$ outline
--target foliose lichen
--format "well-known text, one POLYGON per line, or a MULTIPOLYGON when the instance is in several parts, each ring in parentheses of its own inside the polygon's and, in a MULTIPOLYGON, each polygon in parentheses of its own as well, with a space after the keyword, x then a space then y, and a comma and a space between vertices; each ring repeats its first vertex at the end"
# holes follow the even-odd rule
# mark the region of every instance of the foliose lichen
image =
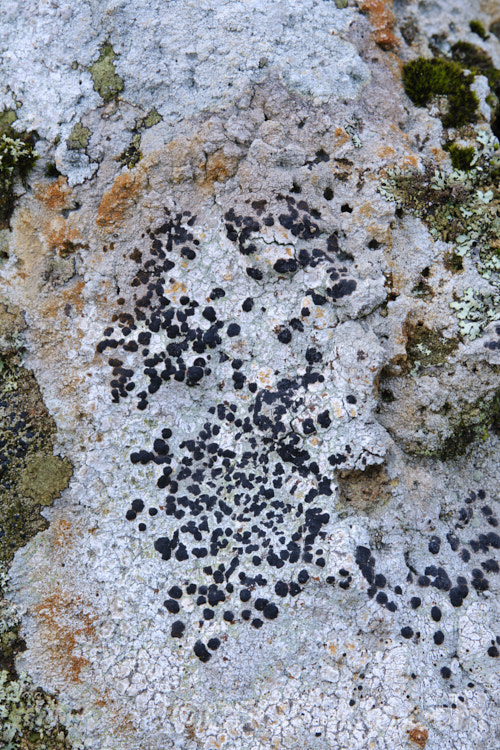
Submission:
POLYGON ((2 113, 3 117, 0 117, 0 228, 7 226, 15 204, 15 188, 17 179, 24 180, 35 163, 38 157, 34 147, 36 133, 18 133, 11 127, 16 118, 12 110, 7 110, 2 113))
POLYGON ((498 180, 500 173, 500 156, 497 139, 490 133, 480 130, 472 144, 466 147, 465 154, 458 152, 462 164, 465 157, 469 166, 467 170, 455 168, 448 172, 428 164, 423 171, 393 169, 381 180, 380 193, 387 199, 395 202, 399 208, 410 210, 426 223, 432 236, 454 245, 454 255, 458 258, 471 257, 480 275, 489 283, 489 291, 467 289, 462 298, 451 303, 451 307, 456 310, 460 329, 462 333, 472 339, 477 337, 488 323, 500 316, 500 192, 498 188, 498 180))

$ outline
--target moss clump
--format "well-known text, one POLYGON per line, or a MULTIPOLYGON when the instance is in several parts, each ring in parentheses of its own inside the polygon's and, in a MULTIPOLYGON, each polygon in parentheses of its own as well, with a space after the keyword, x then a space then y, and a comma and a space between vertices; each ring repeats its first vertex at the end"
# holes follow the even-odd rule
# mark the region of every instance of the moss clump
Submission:
POLYGON ((34 148, 34 142, 35 134, 17 133, 7 124, 12 119, 7 116, 0 128, 0 146, 0 228, 7 226, 14 207, 15 199, 15 184, 18 179, 24 180, 36 161, 38 156, 34 148))
POLYGON ((87 146, 90 140, 91 132, 88 128, 82 125, 81 122, 77 122, 73 127, 67 141, 67 147, 71 150, 84 150, 87 146))
POLYGON ((476 20, 471 20, 469 24, 470 30, 474 33, 481 37, 483 40, 488 38, 488 35, 483 25, 480 21, 476 20))
POLYGON ((483 75, 487 77, 490 86, 494 91, 500 82, 500 71, 495 68, 492 60, 488 53, 479 47, 468 42, 463 41, 459 41, 452 46, 451 51, 453 59, 462 66, 468 69, 475 75, 483 75))
POLYGON ((475 150, 473 146, 462 147, 454 143, 449 142, 444 145, 444 150, 449 152, 453 168, 458 170, 467 171, 472 168, 472 164, 475 154, 475 150))
POLYGON ((98 92, 105 102, 108 102, 115 98, 124 89, 124 83, 122 78, 116 73, 114 62, 117 56, 109 42, 105 42, 100 49, 100 54, 98 60, 89 67, 89 71, 92 77, 94 85, 94 89, 98 92))
POLYGON ((419 58, 406 64, 403 69, 403 81, 406 93, 416 105, 422 107, 428 104, 436 97, 445 96, 448 102, 448 111, 441 116, 444 127, 458 127, 475 121, 479 102, 476 95, 470 88, 474 76, 465 73, 457 62, 438 59, 419 58))
POLYGON ((498 432, 500 425, 500 388, 490 400, 480 398, 461 413, 459 418, 454 425, 452 434, 445 440, 441 449, 436 453, 437 457, 443 460, 451 459, 464 454, 470 444, 478 440, 485 440, 488 436, 488 431, 491 429, 498 432))

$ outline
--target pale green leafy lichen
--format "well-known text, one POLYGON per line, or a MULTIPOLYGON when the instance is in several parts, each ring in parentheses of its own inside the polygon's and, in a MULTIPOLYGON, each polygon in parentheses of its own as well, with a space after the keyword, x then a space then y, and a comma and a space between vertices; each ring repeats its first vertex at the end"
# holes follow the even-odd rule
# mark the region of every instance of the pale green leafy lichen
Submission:
POLYGON ((470 147, 474 149, 468 170, 453 169, 449 171, 434 168, 429 164, 423 171, 392 169, 381 182, 379 190, 386 199, 393 201, 401 208, 409 209, 426 222, 432 237, 454 244, 454 252, 459 258, 469 257, 473 260, 479 273, 491 286, 491 292, 468 289, 461 299, 451 303, 451 307, 456 310, 461 333, 475 339, 488 323, 500 317, 500 191, 498 187, 500 172, 500 158, 497 139, 485 131, 479 131, 470 147))

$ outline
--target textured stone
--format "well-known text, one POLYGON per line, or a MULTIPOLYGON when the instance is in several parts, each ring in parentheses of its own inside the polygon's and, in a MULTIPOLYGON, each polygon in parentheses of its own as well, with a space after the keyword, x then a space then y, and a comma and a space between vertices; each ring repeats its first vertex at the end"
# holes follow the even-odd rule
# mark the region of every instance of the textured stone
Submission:
POLYGON ((345 750, 423 747, 434 750, 498 747, 499 559, 498 478, 500 346, 495 75, 500 65, 500 43, 494 32, 483 40, 469 25, 497 20, 488 4, 359 2, 208 2, 131 3, 98 3, 7 6, 2 23, 10 52, 1 62, 8 126, 33 138, 39 158, 25 183, 16 182, 17 204, 2 241, 0 325, 23 312, 23 366, 33 373, 58 435, 32 464, 13 473, 26 498, 43 505, 44 530, 14 554, 7 595, 26 644, 15 664, 58 705, 62 741, 82 750, 158 750, 162 748, 249 750, 345 750), (444 127, 450 96, 437 96, 418 108, 404 92, 403 65, 421 56, 450 58, 459 39, 489 54, 492 68, 472 71, 477 118, 457 130, 444 127), (473 160, 467 174, 451 164, 459 147, 473 160), (43 477, 46 495, 34 490, 43 477))

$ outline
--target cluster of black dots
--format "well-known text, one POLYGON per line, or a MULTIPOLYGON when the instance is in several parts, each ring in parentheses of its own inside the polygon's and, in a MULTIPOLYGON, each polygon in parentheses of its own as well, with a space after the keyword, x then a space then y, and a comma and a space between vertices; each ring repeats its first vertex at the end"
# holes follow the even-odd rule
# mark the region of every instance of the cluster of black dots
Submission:
POLYGON ((500 325, 496 325, 495 330, 496 338, 493 337, 483 344, 484 348, 490 349, 491 351, 500 350, 500 325))
MULTIPOLYGON (((157 479, 158 501, 146 509, 143 499, 133 499, 125 517, 143 532, 166 515, 171 531, 155 537, 154 548, 164 561, 169 561, 178 582, 169 587, 165 603, 172 638, 182 639, 186 632, 181 607, 186 595, 199 609, 199 636, 193 652, 204 663, 220 645, 219 637, 201 637, 204 626, 219 618, 229 624, 245 621, 257 629, 277 617, 283 601, 300 593, 312 577, 317 577, 327 565, 324 546, 331 502, 333 470, 346 462, 354 447, 348 445, 329 457, 332 475, 324 475, 300 436, 291 429, 289 414, 299 414, 309 385, 325 380, 321 372, 322 353, 309 340, 306 322, 311 308, 304 307, 277 331, 278 341, 286 347, 296 334, 304 339, 304 375, 280 379, 273 389, 258 388, 242 360, 228 354, 224 342, 245 335, 245 325, 255 307, 254 296, 243 299, 238 320, 223 320, 216 303, 227 294, 223 287, 213 287, 201 301, 184 294, 176 303, 167 292, 176 263, 195 262, 201 246, 192 229, 196 218, 188 212, 167 215, 163 225, 148 232, 151 245, 148 254, 133 250, 131 257, 139 267, 132 281, 133 313, 118 312, 97 347, 98 352, 114 351, 108 362, 112 369, 111 396, 114 403, 133 397, 139 410, 146 409, 152 396, 163 386, 175 382, 194 389, 222 363, 230 365, 235 399, 217 403, 206 404, 206 420, 200 430, 187 439, 177 439, 169 426, 159 430, 150 448, 139 448, 130 454, 132 464, 155 464, 162 470, 157 479), (125 365, 120 353, 133 352, 148 386, 136 393, 135 367, 125 365), (182 575, 183 563, 189 560, 204 574, 203 584, 182 575), (244 388, 246 399, 237 398, 244 388)), ((277 196, 282 206, 276 218, 267 208, 266 200, 252 201, 249 216, 230 210, 225 214, 225 232, 237 251, 251 260, 255 250, 255 235, 276 222, 301 240, 297 257, 277 260, 272 269, 249 264, 245 272, 257 286, 265 282, 264 273, 287 279, 300 268, 324 263, 330 281, 323 293, 307 290, 313 305, 330 305, 356 290, 356 281, 349 274, 349 256, 341 250, 335 232, 322 240, 319 212, 291 196, 277 196)), ((481 506, 481 517, 490 530, 463 544, 458 536, 473 516, 476 501, 485 499, 483 490, 470 495, 447 542, 466 565, 474 553, 487 555, 471 572, 452 581, 442 566, 432 563, 443 547, 437 535, 429 539, 429 554, 433 556, 423 571, 410 573, 403 587, 430 587, 447 594, 454 608, 460 606, 472 588, 478 597, 489 588, 488 575, 498 573, 498 564, 492 551, 500 549, 500 537, 493 529, 498 522, 488 505, 481 506)), ((368 584, 368 596, 394 614, 399 608, 398 597, 404 596, 402 585, 390 586, 382 573, 375 571, 376 561, 369 548, 361 546, 356 549, 356 563, 368 584)), ((327 430, 333 421, 328 408, 301 423, 304 437, 327 430)), ((345 592, 352 585, 352 572, 342 567, 336 576, 327 575, 324 582, 345 592)), ((420 634, 408 623, 401 628, 401 638, 419 640, 420 634)), ((420 608, 422 599, 414 594, 409 602, 412 611, 420 608)), ((429 615, 438 624, 442 615, 436 603, 429 615)), ((438 647, 446 638, 441 628, 433 636, 438 647)), ((487 654, 498 656, 496 641, 487 654)), ((348 394, 345 401, 356 404, 356 395, 348 394)), ((118 298, 119 307, 127 300, 118 298)))

